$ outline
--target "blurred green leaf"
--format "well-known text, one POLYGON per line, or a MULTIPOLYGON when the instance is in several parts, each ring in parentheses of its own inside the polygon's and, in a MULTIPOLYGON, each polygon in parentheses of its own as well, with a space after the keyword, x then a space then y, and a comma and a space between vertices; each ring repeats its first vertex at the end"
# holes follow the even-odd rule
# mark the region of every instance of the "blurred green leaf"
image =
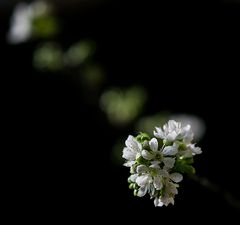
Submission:
POLYGON ((94 42, 90 41, 79 41, 71 46, 65 54, 65 61, 68 66, 78 66, 82 64, 83 63, 95 53, 95 49, 96 47, 94 42))
POLYGON ((101 95, 100 103, 102 110, 106 113, 108 117, 110 122, 114 125, 122 126, 126 125, 135 119, 140 113, 146 101, 147 97, 145 90, 141 87, 132 87, 125 90, 117 89, 112 89, 105 92, 104 92, 102 96, 101 95))
POLYGON ((57 44, 53 43, 46 43, 37 48, 34 53, 33 58, 33 64, 35 68, 42 70, 49 71, 53 72, 62 69, 63 65, 63 54, 62 50, 57 44))
POLYGON ((32 24, 32 33, 33 37, 47 38, 52 36, 58 33, 60 29, 58 22, 54 17, 50 16, 40 16, 42 17, 37 17, 33 19, 32 24))

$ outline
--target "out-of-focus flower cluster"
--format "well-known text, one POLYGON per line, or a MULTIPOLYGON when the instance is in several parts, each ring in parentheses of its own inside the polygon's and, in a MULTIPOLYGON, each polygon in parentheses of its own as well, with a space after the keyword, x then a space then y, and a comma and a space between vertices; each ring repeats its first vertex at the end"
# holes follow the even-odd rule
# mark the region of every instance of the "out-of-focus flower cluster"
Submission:
POLYGON ((58 23, 56 19, 52 14, 52 6, 46 1, 42 1, 34 1, 28 4, 24 2, 19 2, 14 9, 13 14, 11 20, 11 26, 7 35, 7 41, 11 44, 19 44, 24 42, 32 38, 46 38, 52 36, 58 32, 59 28, 58 23))
POLYGON ((122 156, 126 161, 123 166, 130 167, 130 172, 131 174, 128 180, 130 184, 129 188, 134 190, 134 195, 141 197, 149 193, 150 198, 154 199, 154 206, 160 206, 174 204, 174 198, 178 191, 179 184, 178 183, 182 181, 184 173, 190 174, 194 174, 195 170, 192 165, 194 156, 202 152, 200 148, 195 146, 192 142, 193 138, 193 133, 190 125, 183 126, 179 123, 171 119, 163 128, 157 127, 153 133, 155 137, 151 138, 147 133, 141 133, 136 137, 129 135, 125 143, 127 147, 124 147, 122 156))

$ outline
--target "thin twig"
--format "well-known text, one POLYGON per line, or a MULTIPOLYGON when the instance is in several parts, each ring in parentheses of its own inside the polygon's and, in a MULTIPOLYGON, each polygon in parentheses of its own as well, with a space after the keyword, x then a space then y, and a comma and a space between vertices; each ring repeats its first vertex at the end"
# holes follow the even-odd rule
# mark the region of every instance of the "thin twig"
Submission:
POLYGON ((218 194, 223 197, 226 202, 231 206, 239 210, 240 210, 240 201, 233 196, 229 191, 225 190, 217 185, 208 180, 206 177, 200 177, 196 175, 189 175, 189 178, 194 181, 196 182, 205 188, 218 194))

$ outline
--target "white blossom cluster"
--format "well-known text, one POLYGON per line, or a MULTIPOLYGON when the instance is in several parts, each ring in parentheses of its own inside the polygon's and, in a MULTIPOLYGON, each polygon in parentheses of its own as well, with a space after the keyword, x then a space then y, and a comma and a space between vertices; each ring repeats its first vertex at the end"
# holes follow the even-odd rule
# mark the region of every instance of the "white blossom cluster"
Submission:
POLYGON ((130 167, 129 188, 134 190, 134 195, 141 197, 148 193, 154 200, 154 206, 160 206, 174 204, 174 197, 178 192, 179 182, 181 182, 183 178, 182 173, 195 173, 194 167, 191 165, 193 162, 193 156, 202 152, 200 148, 195 146, 192 142, 193 140, 193 134, 191 130, 191 126, 189 125, 182 127, 181 124, 171 119, 163 128, 157 127, 153 133, 155 137, 151 139, 148 134, 140 133, 136 138, 130 135, 128 137, 125 143, 127 147, 124 147, 122 156, 126 161, 123 166, 130 167))
POLYGON ((37 18, 48 14, 50 10, 50 6, 46 2, 42 1, 35 1, 31 3, 19 2, 16 6, 13 12, 13 14, 11 20, 11 26, 9 31, 7 35, 7 41, 11 44, 18 44, 26 41, 31 37, 32 33, 33 26, 32 25, 33 21, 37 18))

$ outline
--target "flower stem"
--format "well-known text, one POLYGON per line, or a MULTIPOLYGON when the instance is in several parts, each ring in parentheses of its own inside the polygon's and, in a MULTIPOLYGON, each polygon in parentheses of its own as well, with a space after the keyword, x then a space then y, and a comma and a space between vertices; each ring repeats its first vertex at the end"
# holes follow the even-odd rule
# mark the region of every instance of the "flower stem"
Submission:
POLYGON ((196 175, 189 175, 189 178, 199 184, 203 187, 211 191, 216 193, 224 199, 226 203, 228 203, 231 207, 235 207, 233 208, 240 210, 240 200, 234 197, 231 192, 228 191, 222 188, 216 184, 211 182, 208 178, 204 177, 200 177, 196 175))

